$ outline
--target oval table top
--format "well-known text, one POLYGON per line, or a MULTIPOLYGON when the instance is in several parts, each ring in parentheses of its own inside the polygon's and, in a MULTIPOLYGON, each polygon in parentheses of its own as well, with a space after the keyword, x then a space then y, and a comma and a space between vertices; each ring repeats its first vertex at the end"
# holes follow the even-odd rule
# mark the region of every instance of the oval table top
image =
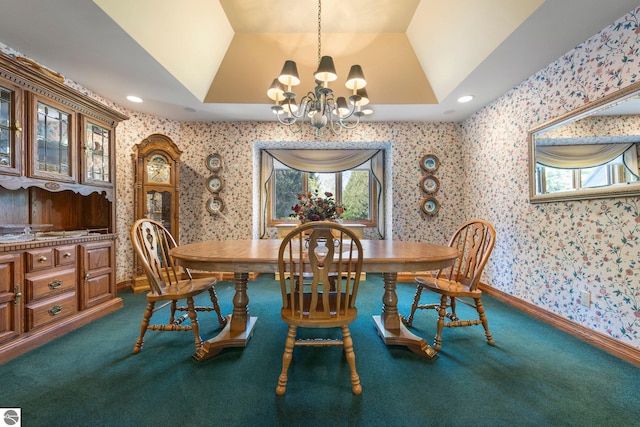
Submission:
MULTIPOLYGON (((276 272, 278 267, 278 252, 281 240, 275 239, 245 239, 243 240, 208 241, 180 245, 172 250, 171 255, 177 259, 185 267, 196 269, 216 271, 227 271, 276 272)), ((423 242, 411 242, 392 240, 361 240, 363 251, 363 271, 370 272, 410 272, 434 270, 448 266, 458 255, 458 251, 447 246, 423 242)))

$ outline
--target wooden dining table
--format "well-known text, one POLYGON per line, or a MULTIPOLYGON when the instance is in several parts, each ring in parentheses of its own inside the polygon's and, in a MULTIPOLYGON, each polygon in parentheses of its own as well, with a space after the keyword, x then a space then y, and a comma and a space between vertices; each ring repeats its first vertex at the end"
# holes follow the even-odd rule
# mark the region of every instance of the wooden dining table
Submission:
MULTIPOLYGON (((233 272, 235 285, 232 313, 227 316, 227 325, 215 336, 205 341, 201 347, 192 357, 200 361, 216 356, 226 347, 245 347, 253 334, 257 318, 249 315, 249 298, 247 292, 249 273, 274 273, 278 271, 278 251, 282 240, 274 239, 248 239, 239 240, 209 241, 180 245, 172 250, 171 254, 181 266, 189 269, 214 272, 233 272)), ((434 358, 437 352, 422 338, 413 334, 403 325, 397 306, 396 281, 398 272, 412 272, 436 270, 452 265, 458 256, 458 250, 447 246, 421 242, 411 242, 392 240, 361 240, 363 251, 363 272, 382 273, 384 284, 382 295, 382 314, 373 316, 378 333, 386 345, 396 345, 405 346, 415 353, 428 358, 434 358)))

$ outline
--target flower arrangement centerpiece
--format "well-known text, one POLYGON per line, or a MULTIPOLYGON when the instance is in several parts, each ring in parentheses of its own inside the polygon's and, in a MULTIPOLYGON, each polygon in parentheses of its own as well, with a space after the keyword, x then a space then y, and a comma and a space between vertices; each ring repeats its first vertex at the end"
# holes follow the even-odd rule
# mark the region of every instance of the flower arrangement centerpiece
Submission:
POLYGON ((314 193, 306 192, 299 193, 297 197, 298 203, 291 208, 293 212, 290 217, 299 219, 303 223, 313 221, 334 220, 339 219, 346 209, 344 206, 336 203, 332 192, 324 192, 322 197, 317 189, 314 193))

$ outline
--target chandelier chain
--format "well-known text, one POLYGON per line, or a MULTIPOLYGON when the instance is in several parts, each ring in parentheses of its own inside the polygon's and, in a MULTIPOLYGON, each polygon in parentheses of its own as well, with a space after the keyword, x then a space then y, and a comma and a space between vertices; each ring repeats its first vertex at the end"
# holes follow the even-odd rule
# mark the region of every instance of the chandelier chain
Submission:
POLYGON ((318 0, 318 65, 320 64, 321 58, 321 0, 318 0))

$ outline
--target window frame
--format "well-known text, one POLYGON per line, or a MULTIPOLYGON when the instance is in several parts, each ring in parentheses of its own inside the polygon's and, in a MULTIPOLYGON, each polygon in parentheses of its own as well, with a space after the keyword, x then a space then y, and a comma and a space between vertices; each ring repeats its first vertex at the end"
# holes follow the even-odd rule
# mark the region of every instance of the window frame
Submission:
MULTIPOLYGON (((361 224, 368 227, 373 227, 377 225, 378 219, 378 213, 376 209, 378 197, 378 185, 370 168, 361 170, 367 170, 369 177, 369 219, 363 220, 343 220, 343 224, 361 224)), ((275 208, 274 204, 275 198, 275 179, 271 178, 268 183, 268 189, 267 212, 266 225, 272 227, 281 224, 294 224, 299 221, 293 218, 289 219, 280 219, 274 218, 275 208)), ((339 172, 334 172, 335 178, 335 188, 334 198, 339 205, 342 199, 342 174, 348 171, 341 171, 339 172)), ((309 192, 308 184, 310 174, 315 172, 302 172, 302 187, 304 192, 309 192)), ((279 169, 293 169, 283 164, 284 168, 279 169)), ((319 172, 317 173, 327 174, 327 172, 319 172)), ((274 167, 274 176, 277 169, 274 167)), ((358 170, 356 167, 349 170, 358 170)))

